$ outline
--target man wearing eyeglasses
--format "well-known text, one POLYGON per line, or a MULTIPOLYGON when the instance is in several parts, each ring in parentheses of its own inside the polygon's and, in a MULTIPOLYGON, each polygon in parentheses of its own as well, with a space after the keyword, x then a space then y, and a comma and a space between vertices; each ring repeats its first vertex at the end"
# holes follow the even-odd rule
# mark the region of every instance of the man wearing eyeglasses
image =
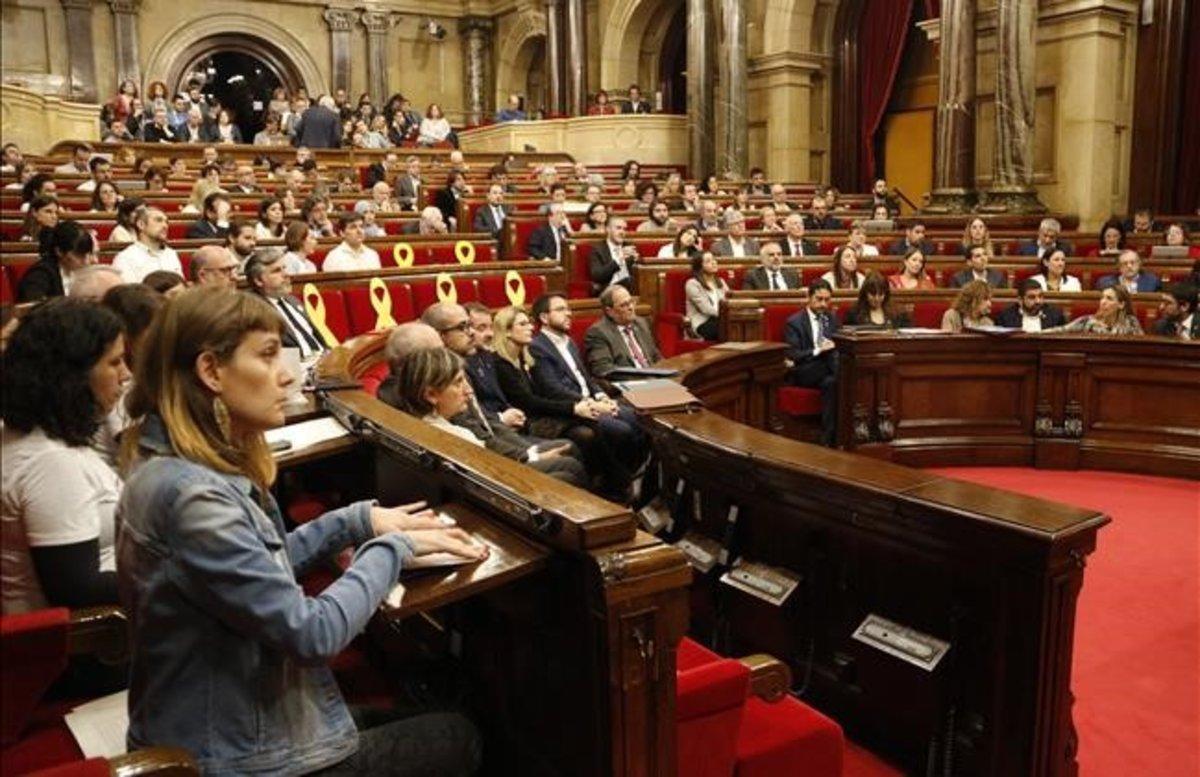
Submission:
POLYGON ((189 269, 192 280, 196 285, 233 291, 237 286, 236 275, 239 264, 230 251, 224 247, 212 245, 204 245, 193 254, 189 269))
POLYGON ((796 270, 783 267, 783 252, 780 243, 773 241, 762 244, 760 251, 760 266, 747 272, 743 281, 743 290, 781 290, 798 289, 802 282, 796 270))

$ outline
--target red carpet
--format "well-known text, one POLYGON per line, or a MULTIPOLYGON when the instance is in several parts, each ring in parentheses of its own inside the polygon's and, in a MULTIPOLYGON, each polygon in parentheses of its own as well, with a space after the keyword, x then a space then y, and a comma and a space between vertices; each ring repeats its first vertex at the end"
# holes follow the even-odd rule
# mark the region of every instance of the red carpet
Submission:
MULTIPOLYGON (((1074 718, 1080 741, 1079 761, 1082 777, 1193 777, 1200 774, 1200 483, 1117 473, 1036 471, 1029 469, 957 468, 936 470, 947 476, 1106 512, 1114 521, 1100 531, 1097 549, 1088 562, 1079 605, 1073 670, 1074 718)), ((879 775, 885 772, 862 770, 859 774, 879 775)))

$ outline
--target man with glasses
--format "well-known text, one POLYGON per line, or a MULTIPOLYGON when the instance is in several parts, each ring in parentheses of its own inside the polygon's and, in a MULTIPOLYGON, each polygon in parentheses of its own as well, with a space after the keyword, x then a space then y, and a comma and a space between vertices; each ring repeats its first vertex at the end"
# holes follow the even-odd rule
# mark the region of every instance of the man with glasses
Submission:
POLYGON ((587 330, 584 337, 584 352, 588 367, 593 376, 603 379, 614 370, 624 368, 648 368, 663 358, 646 321, 636 315, 633 295, 622 286, 611 286, 603 291, 599 298, 604 315, 587 330))
POLYGON ((743 290, 779 290, 800 289, 801 279, 796 271, 782 266, 783 251, 779 243, 773 240, 763 244, 760 251, 760 265, 746 273, 743 282, 743 290))
POLYGON ((237 285, 236 274, 240 264, 228 249, 213 245, 201 246, 193 255, 188 270, 195 285, 234 291, 237 285))

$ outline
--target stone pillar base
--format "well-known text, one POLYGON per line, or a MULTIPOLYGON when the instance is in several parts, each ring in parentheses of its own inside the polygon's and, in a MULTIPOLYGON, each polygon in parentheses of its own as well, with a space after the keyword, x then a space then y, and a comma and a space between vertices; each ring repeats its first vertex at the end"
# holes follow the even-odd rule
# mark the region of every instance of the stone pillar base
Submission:
POLYGON ((1020 187, 997 187, 981 192, 980 203, 976 211, 983 213, 1035 214, 1048 212, 1048 208, 1038 198, 1036 191, 1030 188, 1020 187))
POLYGON ((924 214, 961 214, 973 212, 978 197, 975 191, 962 188, 935 189, 930 195, 929 203, 919 211, 924 214))

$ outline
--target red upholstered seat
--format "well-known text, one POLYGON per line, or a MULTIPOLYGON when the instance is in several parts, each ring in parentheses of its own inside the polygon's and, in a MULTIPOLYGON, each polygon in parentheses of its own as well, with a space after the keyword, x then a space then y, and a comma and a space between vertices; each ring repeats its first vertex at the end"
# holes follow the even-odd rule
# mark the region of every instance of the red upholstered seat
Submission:
MULTIPOLYGON (((506 277, 502 275, 489 275, 478 278, 479 301, 490 308, 501 308, 509 306, 510 302, 506 288, 506 277)), ((545 276, 532 273, 521 273, 520 276, 525 289, 524 300, 527 307, 535 300, 546 291, 545 276)))
POLYGON ((768 702, 753 696, 747 698, 736 752, 737 756, 736 777, 777 777, 802 774, 806 777, 838 777, 842 774, 843 734, 837 723, 792 697, 786 695, 776 702, 768 702))
POLYGON ((942 317, 948 306, 946 302, 919 301, 913 304, 912 322, 915 327, 940 329, 942 317))
POLYGON ((677 669, 676 723, 677 727, 677 774, 681 777, 728 777, 734 773, 739 736, 743 726, 743 718, 750 677, 749 668, 737 661, 714 656, 713 660, 704 662, 687 669, 677 669))
MULTIPOLYGON (((341 291, 336 289, 318 287, 318 292, 324 304, 324 310, 325 322, 330 330, 340 342, 348 339, 351 335, 351 329, 344 299, 341 291)), ((306 301, 301 299, 302 305, 306 301)))
MULTIPOLYGON (((436 288, 436 281, 427 281, 411 284, 414 314, 418 317, 431 305, 439 301, 438 292, 436 288)), ((470 279, 452 278, 459 304, 477 300, 478 296, 474 281, 470 279)))
POLYGON ((5 304, 12 303, 15 299, 15 290, 10 280, 10 272, 8 266, 0 267, 0 303, 5 304))
POLYGON ((763 340, 782 343, 784 326, 789 317, 800 310, 803 306, 796 304, 776 304, 765 306, 763 322, 763 340))
POLYGON ((599 316, 591 315, 587 316, 573 315, 570 330, 570 336, 582 353, 584 349, 583 339, 586 332, 589 327, 598 320, 599 316))
POLYGON ((820 393, 819 389, 793 386, 781 386, 777 393, 777 405, 781 413, 791 416, 814 416, 819 415, 821 410, 820 393))
POLYGON ((5 267, 12 284, 12 291, 15 300, 16 292, 25 273, 32 267, 36 260, 32 258, 15 261, 10 261, 5 263, 5 267))
POLYGON ((590 255, 594 243, 579 242, 573 248, 574 252, 567 281, 569 298, 585 298, 593 296, 592 291, 592 284, 589 267, 590 255))
POLYGON ((808 266, 801 268, 801 280, 802 286, 806 288, 809 284, 818 279, 826 272, 826 268, 819 266, 815 267, 808 266))
POLYGON ((109 761, 105 758, 99 757, 61 765, 47 769, 31 772, 27 777, 108 777, 112 772, 109 761))
MULTIPOLYGON (((341 290, 345 300, 351 332, 356 335, 375 330, 380 315, 376 310, 371 299, 369 280, 358 285, 341 290)), ((386 285, 391 305, 390 314, 396 323, 402 323, 414 319, 412 296, 407 284, 392 283, 386 285)))

